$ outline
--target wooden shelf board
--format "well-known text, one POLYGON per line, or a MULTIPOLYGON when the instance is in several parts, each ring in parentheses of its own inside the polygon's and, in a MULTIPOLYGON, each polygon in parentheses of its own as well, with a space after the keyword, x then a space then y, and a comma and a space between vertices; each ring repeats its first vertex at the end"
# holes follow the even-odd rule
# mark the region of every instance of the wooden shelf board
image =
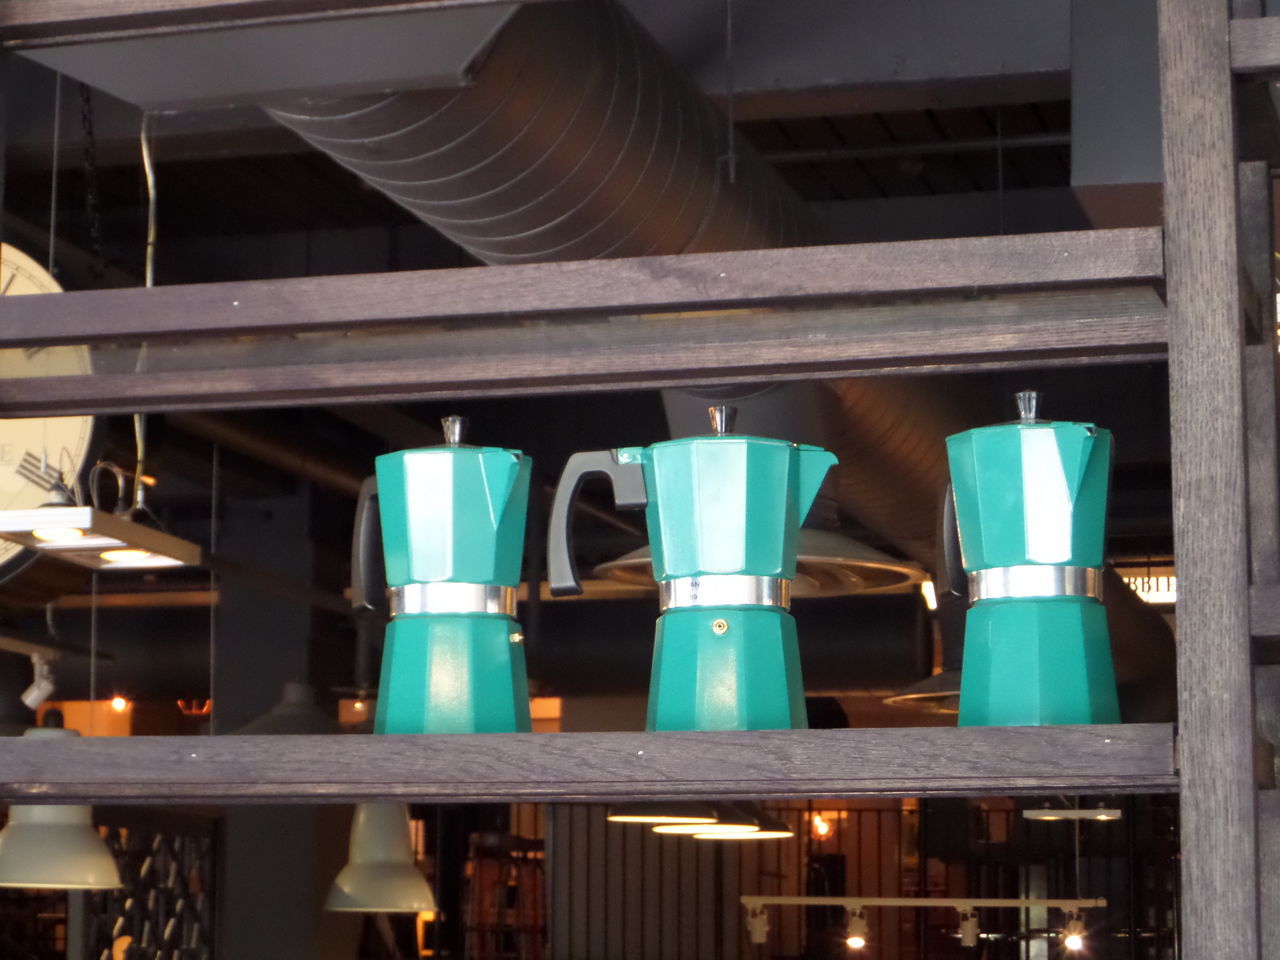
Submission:
POLYGON ((1093 792, 1171 792, 1177 789, 1172 726, 1144 724, 1007 728, 920 728, 692 733, 601 733, 399 736, 269 736, 86 738, 63 741, 0 740, 0 799, 16 802, 331 802, 396 798, 429 802, 593 801, 704 796, 749 797, 812 797, 1050 794, 1093 792))
POLYGON ((812 305, 955 292, 971 297, 1017 290, 1157 282, 1163 278, 1162 233, 1157 227, 737 251, 732 252, 458 268, 70 292, 51 298, 13 298, 0 308, 0 347, 201 337, 305 333, 336 329, 348 334, 395 325, 447 322, 457 330, 482 319, 540 320, 559 315, 607 315, 614 318, 663 312, 670 321, 698 319, 673 315, 727 308, 737 311, 773 305, 812 305))
POLYGON ((1230 24, 1230 54, 1232 71, 1238 74, 1280 74, 1280 17, 1234 18, 1230 24))
POLYGON ((1253 638, 1271 641, 1280 640, 1280 584, 1252 585, 1249 592, 1250 610, 1250 631, 1253 638))
POLYGON ((1156 290, 1162 272, 1161 231, 1133 229, 493 267, 88 292, 21 298, 0 304, 0 347, 149 342, 144 364, 110 350, 94 375, 0 380, 0 414, 23 416, 545 394, 878 374, 1162 358, 1167 338, 1164 304, 1156 290))

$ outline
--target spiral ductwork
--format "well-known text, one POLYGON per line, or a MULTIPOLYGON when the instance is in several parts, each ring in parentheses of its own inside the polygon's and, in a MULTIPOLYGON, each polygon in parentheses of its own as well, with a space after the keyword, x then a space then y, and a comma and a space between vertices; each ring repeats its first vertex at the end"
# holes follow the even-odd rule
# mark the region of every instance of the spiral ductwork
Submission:
POLYGON ((488 264, 633 256, 805 244, 820 239, 807 209, 743 140, 731 137, 725 119, 623 8, 609 2, 529 4, 513 15, 475 70, 474 84, 458 90, 427 90, 268 105, 270 115, 488 264))
MULTIPOLYGON (((525 5, 511 18, 475 69, 473 85, 460 90, 418 91, 342 98, 311 98, 268 105, 273 117, 486 263, 502 263, 669 254, 799 245, 823 241, 823 233, 805 205, 742 138, 731 138, 727 121, 621 6, 601 1, 525 5)), ((929 562, 936 491, 946 478, 942 439, 958 419, 956 397, 929 399, 919 387, 877 378, 835 384, 841 426, 820 431, 841 457, 838 492, 840 507, 917 558, 929 562)))

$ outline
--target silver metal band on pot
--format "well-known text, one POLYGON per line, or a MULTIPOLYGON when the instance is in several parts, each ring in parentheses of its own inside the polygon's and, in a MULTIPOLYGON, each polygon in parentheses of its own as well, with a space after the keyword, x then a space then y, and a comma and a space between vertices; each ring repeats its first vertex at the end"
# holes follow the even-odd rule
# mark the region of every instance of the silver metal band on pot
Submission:
POLYGON ((696 607, 711 607, 747 605, 780 607, 789 610, 791 581, 787 579, 744 575, 706 575, 697 577, 678 578, 659 582, 660 610, 696 607))
POLYGON ((498 614, 514 617, 516 610, 516 591, 514 587, 460 582, 428 582, 392 587, 390 591, 390 607, 392 616, 430 614, 498 614))
POLYGON ((986 569, 969 573, 968 580, 970 602, 993 599, 1067 597, 1075 596, 1102 599, 1101 569, 1089 567, 1027 564, 986 569))

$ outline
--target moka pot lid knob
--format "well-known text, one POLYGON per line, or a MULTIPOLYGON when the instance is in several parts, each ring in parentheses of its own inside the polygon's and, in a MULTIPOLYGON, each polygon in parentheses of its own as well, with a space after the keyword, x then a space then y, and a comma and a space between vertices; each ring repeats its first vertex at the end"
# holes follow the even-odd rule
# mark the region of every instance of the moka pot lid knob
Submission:
POLYGON ((714 435, 723 436, 733 432, 737 413, 736 406, 725 404, 718 404, 707 407, 714 435))
POLYGON ((1040 391, 1030 390, 1018 391, 1015 397, 1020 421, 1026 423, 1035 423, 1038 419, 1038 407, 1040 399, 1040 391))
POLYGON ((442 431, 446 445, 451 446, 458 446, 462 444, 463 435, 467 427, 467 418, 459 415, 452 415, 441 418, 442 431))

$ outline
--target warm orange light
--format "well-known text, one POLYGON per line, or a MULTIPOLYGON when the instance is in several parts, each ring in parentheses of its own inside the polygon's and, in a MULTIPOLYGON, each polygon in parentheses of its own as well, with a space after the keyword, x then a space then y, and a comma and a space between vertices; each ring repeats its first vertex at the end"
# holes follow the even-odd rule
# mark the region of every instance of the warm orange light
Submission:
POLYGON ((834 829, 832 823, 820 813, 815 812, 812 816, 812 829, 814 836, 818 839, 823 839, 831 835, 834 829))
POLYGON ((1067 950, 1078 951, 1082 949, 1084 944, 1083 936, 1077 934, 1070 934, 1064 938, 1064 945, 1067 950))
POLYGON ((436 919, 435 911, 420 911, 416 917, 416 937, 419 957, 434 956, 433 951, 428 948, 428 932, 425 926, 436 919))
POLYGON ((794 833, 789 830, 764 830, 758 829, 754 830, 703 832, 693 834, 694 839, 701 840, 725 840, 729 841, 752 840, 783 839, 793 837, 794 833))
POLYGON ((105 551, 100 554, 101 558, 110 563, 133 563, 146 560, 153 556, 151 551, 138 548, 120 548, 105 551))
POLYGON ((353 704, 353 709, 358 712, 364 712, 366 709, 366 703, 362 700, 356 700, 353 704))
POLYGON ((866 947, 867 943, 866 939, 861 936, 855 935, 847 938, 845 942, 850 949, 862 949, 866 947))
POLYGON ((130 706, 129 702, 126 698, 116 695, 110 702, 111 709, 118 713, 124 713, 130 706))
POLYGON ((736 834, 754 832, 760 828, 748 824, 712 823, 686 822, 674 822, 660 823, 653 826, 653 832, 661 834, 687 835, 702 834, 706 835, 731 833, 736 834))
POLYGON ((79 528, 69 527, 45 527, 32 530, 32 536, 40 541, 57 544, 73 542, 84 537, 85 531, 79 528))

